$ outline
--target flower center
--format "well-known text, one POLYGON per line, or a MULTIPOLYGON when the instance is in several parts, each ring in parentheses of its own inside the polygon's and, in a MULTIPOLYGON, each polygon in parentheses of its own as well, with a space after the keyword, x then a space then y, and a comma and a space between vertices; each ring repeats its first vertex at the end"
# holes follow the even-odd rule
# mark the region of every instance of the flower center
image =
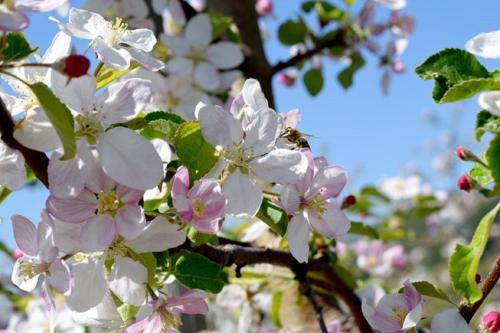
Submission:
POLYGON ((407 309, 400 307, 396 307, 396 306, 392 308, 393 315, 393 319, 403 324, 406 317, 408 313, 407 309))
POLYGON ((171 92, 168 92, 165 99, 165 103, 167 107, 171 109, 179 105, 180 101, 180 99, 172 94, 171 92))
POLYGON ((122 38, 124 34, 127 30, 128 26, 122 18, 120 18, 116 17, 114 23, 108 22, 109 26, 108 25, 108 30, 110 31, 109 35, 105 39, 106 43, 113 47, 117 47, 119 45, 122 38))
POLYGON ((222 155, 232 166, 244 169, 248 169, 248 163, 252 158, 251 151, 245 148, 240 144, 236 144, 226 148, 222 151, 222 155))
POLYGON ((306 208, 306 207, 315 211, 322 215, 323 214, 324 214, 326 210, 324 206, 325 206, 326 200, 319 194, 308 200, 306 200, 302 198, 301 201, 300 208, 306 208))
POLYGON ((205 206, 203 202, 199 199, 198 198, 194 198, 192 201, 192 205, 193 213, 196 218, 201 218, 204 216, 205 206))
POLYGON ((114 217, 119 209, 123 205, 120 201, 117 196, 116 191, 112 190, 101 190, 98 195, 98 214, 102 215, 103 214, 108 214, 114 217))
POLYGON ((25 281, 31 279, 36 276, 43 273, 47 272, 49 269, 50 264, 46 263, 43 263, 37 264, 25 261, 20 264, 20 269, 19 267, 20 274, 24 279, 25 281))
POLYGON ((104 132, 104 129, 101 123, 101 118, 100 113, 96 110, 83 114, 78 114, 75 118, 75 135, 78 137, 84 137, 89 144, 96 144, 98 135, 104 132))
POLYGON ((163 330, 167 331, 170 328, 176 329, 178 327, 179 323, 179 319, 173 314, 167 310, 166 306, 166 302, 162 301, 162 304, 156 309, 157 313, 160 317, 163 325, 162 326, 163 330))
POLYGON ((193 62, 195 66, 196 65, 201 62, 205 59, 205 54, 206 48, 204 47, 197 47, 193 46, 191 47, 191 51, 188 56, 193 62))

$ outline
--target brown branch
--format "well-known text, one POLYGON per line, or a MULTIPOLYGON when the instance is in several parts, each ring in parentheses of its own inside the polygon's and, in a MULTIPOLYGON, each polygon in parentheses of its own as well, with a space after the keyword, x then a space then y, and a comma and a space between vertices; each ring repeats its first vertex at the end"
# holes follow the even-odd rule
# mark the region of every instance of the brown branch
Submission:
POLYGON ((483 303, 495 286, 500 278, 500 256, 498 256, 493 266, 490 271, 485 278, 481 288, 482 294, 482 298, 470 305, 462 305, 460 308, 460 313, 467 322, 469 323, 474 316, 477 311, 483 303))
MULTIPOLYGON (((271 264, 276 266, 287 267, 296 273, 300 265, 290 253, 267 248, 247 247, 232 244, 228 244, 216 247, 208 244, 204 244, 197 247, 192 247, 188 241, 172 251, 186 250, 203 255, 222 266, 229 266, 234 265, 242 267, 248 265, 263 263, 271 264)), ((361 301, 353 291, 337 274, 328 262, 323 259, 311 259, 306 266, 308 272, 318 272, 323 274, 331 283, 332 291, 336 294, 346 303, 350 310, 361 333, 369 333, 374 332, 364 317, 361 310, 361 301)))
POLYGON ((273 75, 285 69, 296 65, 303 61, 308 59, 326 49, 331 48, 336 46, 341 47, 345 47, 349 45, 347 41, 345 28, 340 28, 337 32, 333 37, 327 40, 318 43, 315 47, 308 50, 304 52, 299 53, 296 55, 285 61, 281 61, 276 64, 272 67, 272 73, 273 75))
POLYGON ((19 151, 23 156, 27 165, 32 169, 36 177, 48 188, 48 178, 47 169, 49 160, 47 156, 43 153, 26 147, 16 140, 13 135, 15 126, 14 122, 2 99, 0 97, 0 129, 2 141, 9 147, 19 151))

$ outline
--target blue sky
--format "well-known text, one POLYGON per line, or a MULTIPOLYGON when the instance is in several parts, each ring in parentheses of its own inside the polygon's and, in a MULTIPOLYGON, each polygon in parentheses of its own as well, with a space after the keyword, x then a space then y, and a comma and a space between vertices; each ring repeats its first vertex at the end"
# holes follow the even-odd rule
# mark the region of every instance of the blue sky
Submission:
MULTIPOLYGON (((369 56, 367 65, 356 75, 354 85, 346 92, 336 83, 336 75, 345 65, 326 60, 324 75, 327 81, 322 92, 316 98, 311 98, 299 83, 295 88, 289 89, 275 83, 275 96, 278 110, 282 112, 298 107, 302 112, 303 119, 299 129, 316 137, 310 140, 314 151, 328 156, 330 163, 342 166, 352 174, 351 189, 399 173, 404 165, 414 165, 425 172, 433 183, 442 188, 451 188, 455 186, 455 179, 432 175, 432 155, 424 153, 421 148, 423 143, 436 142, 439 138, 439 132, 424 122, 422 114, 426 110, 434 110, 444 121, 445 127, 453 116, 455 106, 450 105, 436 106, 431 97, 432 83, 421 81, 412 70, 428 56, 445 47, 462 47, 466 41, 477 33, 499 29, 500 2, 495 0, 477 0, 473 2, 464 0, 408 0, 409 4, 405 11, 415 16, 417 21, 416 29, 403 59, 407 67, 407 71, 393 79, 389 95, 384 97, 379 88, 381 71, 377 68, 375 59, 369 56)), ((36 190, 29 188, 12 194, 0 207, 0 240, 5 240, 12 245, 11 230, 9 218, 13 213, 21 213, 36 221, 43 206, 47 192, 39 186, 36 190)), ((265 20, 271 34, 266 46, 267 54, 273 63, 288 56, 288 49, 278 43, 275 34, 277 24, 298 13, 301 1, 295 0, 274 0, 277 20, 265 20)), ((58 28, 46 19, 47 15, 34 15, 32 24, 25 32, 33 45, 45 50, 58 28)), ((475 114, 478 109, 476 101, 472 100, 463 104, 463 114, 459 124, 460 143, 473 146, 473 130, 475 114)), ((482 61, 492 70, 498 64, 493 61, 482 61)))

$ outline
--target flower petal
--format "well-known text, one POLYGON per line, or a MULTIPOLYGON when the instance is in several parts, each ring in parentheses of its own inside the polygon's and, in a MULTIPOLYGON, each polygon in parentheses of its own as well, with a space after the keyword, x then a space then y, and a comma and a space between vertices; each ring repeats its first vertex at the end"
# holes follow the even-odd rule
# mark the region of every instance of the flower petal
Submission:
POLYGON ((22 154, 19 152, 10 148, 2 142, 0 142, 0 185, 4 186, 10 190, 17 190, 23 187, 26 181, 26 177, 25 160, 22 154))
POLYGON ((126 70, 130 65, 130 55, 128 51, 124 49, 117 49, 110 46, 103 40, 101 38, 97 38, 92 41, 92 46, 96 53, 100 61, 112 68, 120 70, 126 70))
POLYGON ((222 186, 222 194, 227 198, 226 213, 238 216, 242 216, 251 217, 255 215, 259 209, 262 202, 262 191, 254 178, 242 173, 239 169, 237 169, 226 178, 222 186))
POLYGON ((29 220, 23 216, 15 214, 11 217, 13 229, 14 237, 18 248, 25 254, 29 256, 34 257, 38 255, 37 236, 37 230, 33 223, 29 220))
POLYGON ((343 212, 340 207, 336 202, 330 201, 324 205, 325 212, 321 214, 313 210, 307 209, 307 219, 313 229, 317 232, 326 237, 337 237, 346 234, 350 228, 351 224, 349 219, 347 217, 343 212))
POLYGON ((288 245, 290 252, 295 259, 300 263, 308 262, 309 244, 309 234, 310 232, 309 225, 306 220, 302 214, 295 214, 290 222, 289 222, 286 233, 288 238, 288 245))
POLYGON ((482 33, 477 35, 468 41, 465 46, 466 50, 476 55, 486 58, 500 58, 500 30, 484 33, 482 33))
POLYGON ((297 182, 303 178, 306 172, 308 164, 307 165, 307 160, 301 152, 284 149, 275 149, 264 156, 253 160, 250 164, 252 171, 261 178, 269 182, 276 182, 280 184, 288 184, 297 182))
POLYGON ((228 69, 233 68, 239 65, 243 62, 244 57, 242 52, 237 45, 231 42, 222 41, 217 43, 210 45, 206 52, 206 59, 208 60, 219 69, 228 69))
POLYGON ((57 133, 42 108, 36 107, 28 111, 24 119, 16 127, 14 133, 14 138, 15 138, 26 147, 42 152, 46 152, 54 150, 62 146, 62 144, 57 133))
POLYGON ((126 245, 137 253, 154 252, 161 252, 167 250, 167 249, 176 247, 182 244, 186 239, 186 232, 181 229, 179 225, 168 222, 164 217, 158 216, 146 225, 142 233, 135 239, 127 241, 126 245))
POLYGON ((456 333, 470 333, 472 332, 469 326, 462 316, 458 312, 456 308, 453 308, 442 311, 434 316, 431 322, 431 333, 447 333, 451 332, 456 333))
POLYGON ((80 233, 80 237, 81 243, 87 252, 93 251, 102 251, 107 249, 111 244, 114 240, 117 234, 116 228, 116 224, 110 216, 106 215, 97 215, 97 216, 87 221, 83 226, 80 233))
POLYGON ((116 127, 106 132, 99 140, 97 147, 101 164, 106 174, 116 181, 121 184, 135 189, 144 190, 152 188, 158 185, 163 178, 163 163, 151 143, 132 130, 121 127, 116 127))
POLYGON ((126 205, 120 208, 115 218, 117 232, 126 239, 134 239, 140 234, 144 227, 145 219, 143 211, 141 206, 135 205, 126 205))
POLYGON ((49 271, 48 280, 51 286, 55 288, 59 293, 64 294, 70 290, 70 285, 71 273, 69 268, 67 264, 62 260, 56 260, 50 265, 49 271))
POLYGON ((109 279, 109 287, 123 303, 139 306, 142 305, 146 299, 146 293, 144 285, 148 279, 148 271, 143 265, 129 258, 119 256, 115 258, 115 262, 112 267, 109 279))
POLYGON ((217 106, 205 105, 198 110, 198 120, 199 120, 203 136, 207 142, 215 146, 220 146, 224 147, 238 142, 241 140, 243 133, 240 122, 236 119, 228 112, 217 106))
POLYGON ((137 29, 133 30, 127 30, 124 34, 120 41, 120 42, 131 46, 132 47, 146 52, 150 52, 153 48, 157 41, 155 35, 151 30, 147 29, 137 29))
POLYGON ((484 92, 479 95, 478 102, 481 107, 497 117, 500 117, 500 91, 486 91, 488 92, 484 92))
POLYGON ((29 22, 28 17, 24 14, 20 12, 14 11, 9 11, 0 9, 0 30, 5 31, 18 31, 22 30, 28 26, 29 22))
POLYGON ((58 198, 52 195, 48 197, 46 204, 49 213, 67 223, 81 223, 95 216, 95 212, 97 208, 97 199, 94 194, 87 190, 83 190, 76 198, 58 198))
POLYGON ((185 33, 186 38, 191 45, 198 47, 208 46, 212 39, 212 25, 209 18, 208 14, 198 14, 189 20, 186 28, 185 33))
POLYGON ((266 98, 262 91, 260 84, 257 80, 253 79, 247 79, 244 84, 242 90, 242 94, 245 104, 249 106, 254 112, 258 112, 262 110, 265 110, 269 108, 267 99, 266 98))
POLYGON ((67 77, 56 71, 52 71, 51 80, 51 86, 55 94, 71 109, 76 113, 85 114, 91 111, 94 106, 96 100, 95 96, 96 90, 96 82, 94 77, 90 75, 84 75, 78 78, 72 78, 69 82, 67 77))
POLYGON ((208 91, 214 91, 219 87, 220 83, 219 73, 217 69, 213 65, 206 62, 201 62, 194 68, 194 81, 198 84, 204 89, 208 91))
POLYGON ((70 309, 79 312, 84 312, 98 305, 103 299, 106 294, 108 287, 105 277, 106 271, 105 273, 104 259, 100 257, 99 258, 89 257, 85 261, 74 265, 72 269, 73 279, 73 288, 70 295, 66 296, 66 301, 70 309))
POLYGON ((270 109, 262 109, 261 111, 249 114, 249 123, 244 130, 246 134, 243 146, 246 148, 251 148, 253 152, 253 156, 259 156, 269 152, 276 145, 276 141, 279 136, 281 130, 281 126, 278 114, 270 109))
POLYGON ((206 295, 204 292, 197 290, 193 290, 185 293, 180 296, 168 298, 168 310, 174 313, 178 314, 182 313, 187 314, 207 314, 209 309, 206 300, 205 302, 206 295))
POLYGON ((124 46, 123 49, 127 50, 131 57, 147 70, 155 72, 165 68, 165 63, 157 59, 153 56, 145 51, 139 50, 129 47, 124 46))
POLYGON ((41 274, 37 274, 31 277, 25 275, 21 267, 25 265, 30 265, 33 263, 26 257, 20 257, 15 263, 12 272, 11 279, 12 283, 18 287, 22 290, 28 292, 32 292, 37 286, 40 275, 41 274))

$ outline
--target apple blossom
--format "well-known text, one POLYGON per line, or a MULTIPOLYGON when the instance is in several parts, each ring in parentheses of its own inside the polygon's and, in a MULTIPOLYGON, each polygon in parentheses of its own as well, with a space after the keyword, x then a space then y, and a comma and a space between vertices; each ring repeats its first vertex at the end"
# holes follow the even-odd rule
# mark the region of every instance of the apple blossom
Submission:
POLYGON ((208 15, 204 14, 199 14, 192 18, 188 22, 183 36, 165 35, 161 35, 161 41, 169 48, 172 53, 172 57, 167 64, 169 72, 173 74, 180 75, 188 73, 193 76, 193 81, 204 89, 210 91, 214 91, 218 89, 223 80, 218 70, 225 70, 233 68, 239 65, 243 60, 243 55, 240 49, 233 43, 225 41, 220 41, 210 46, 212 39, 212 25, 208 15))
POLYGON ((91 40, 90 45, 96 53, 100 61, 110 67, 123 70, 129 68, 131 59, 133 59, 149 70, 157 71, 163 68, 164 64, 150 55, 149 53, 153 48, 156 43, 156 39, 152 31, 145 29, 128 30, 125 22, 121 19, 117 18, 114 23, 107 21, 99 14, 82 9, 72 8, 69 13, 69 22, 65 24, 54 18, 51 18, 59 27, 63 31, 73 37, 91 40))
POLYGON ((375 307, 371 306, 364 299, 362 306, 363 313, 369 324, 378 331, 385 333, 406 332, 415 327, 422 317, 422 307, 423 301, 422 296, 408 280, 404 284, 404 290, 402 294, 389 294, 384 296, 380 299, 375 307))
POLYGON ((204 179, 195 182, 193 187, 189 190, 189 174, 186 167, 180 167, 172 180, 172 187, 171 192, 173 205, 182 219, 203 233, 214 234, 218 232, 220 228, 220 221, 224 214, 224 209, 226 200, 222 194, 220 187, 216 180, 204 179))
POLYGON ((403 246, 399 245, 387 246, 382 243, 382 241, 374 241, 370 242, 363 240, 359 240, 354 246, 354 251, 356 254, 356 263, 359 268, 376 276, 388 276, 390 273, 392 268, 399 270, 404 270, 408 263, 408 259, 405 253, 403 246))
POLYGON ((312 229, 326 237, 336 237, 346 234, 350 227, 350 222, 341 209, 339 204, 331 199, 337 197, 345 185, 347 180, 346 172, 341 168, 328 165, 325 158, 319 158, 313 159, 309 151, 302 152, 308 161, 308 169, 302 180, 282 187, 280 193, 280 201, 286 211, 291 217, 287 229, 287 233, 290 252, 300 262, 308 262, 309 234, 312 229))
POLYGON ((219 164, 213 171, 215 177, 222 176, 222 194, 228 199, 226 210, 227 214, 253 216, 259 208, 262 201, 262 191, 257 182, 257 177, 266 181, 287 184, 301 179, 306 172, 307 164, 306 159, 300 152, 276 147, 277 140, 280 135, 282 127, 279 117, 274 111, 270 109, 257 81, 250 79, 245 82, 242 92, 233 102, 230 112, 216 106, 203 105, 197 110, 197 114, 203 135, 206 141, 215 146, 221 157, 219 164))
POLYGON ((53 10, 65 4, 69 0, 10 0, 8 1, 3 1, 0 5, 0 31, 18 31, 27 27, 29 23, 29 19, 25 13, 30 11, 39 12, 45 12, 53 10))
POLYGON ((208 306, 205 300, 206 296, 204 292, 196 290, 192 290, 185 293, 180 296, 174 297, 165 297, 162 295, 158 296, 146 305, 142 307, 136 317, 138 321, 127 328, 126 333, 154 332, 156 333, 165 332, 177 332, 177 328, 180 322, 179 314, 206 314, 208 311, 208 306))
POLYGON ((36 288, 40 277, 44 277, 44 283, 52 286, 58 290, 62 295, 70 291, 70 273, 68 265, 63 260, 58 257, 59 251, 54 244, 52 228, 50 219, 45 212, 42 212, 40 225, 36 228, 31 221, 20 215, 16 215, 12 216, 14 235, 17 245, 24 255, 16 260, 12 274, 12 282, 21 289, 30 292, 36 288))

